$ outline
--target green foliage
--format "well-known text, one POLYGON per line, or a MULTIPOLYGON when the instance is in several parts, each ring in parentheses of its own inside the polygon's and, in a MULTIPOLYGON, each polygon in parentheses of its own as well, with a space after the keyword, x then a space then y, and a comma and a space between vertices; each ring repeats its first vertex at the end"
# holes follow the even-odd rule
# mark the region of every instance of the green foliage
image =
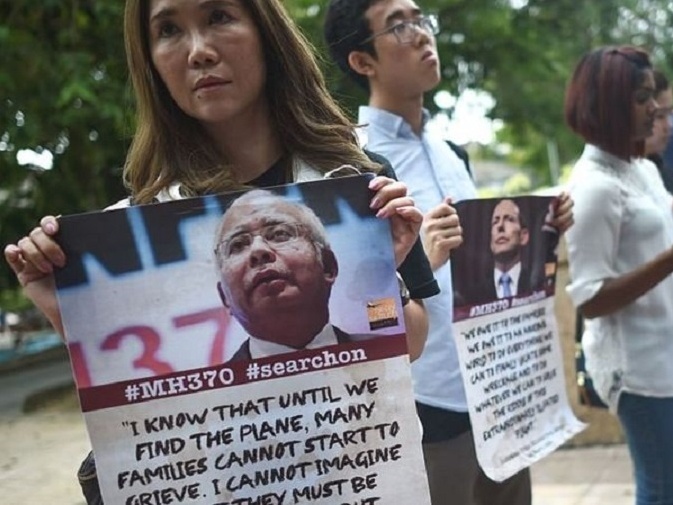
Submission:
MULTIPOLYGON (((651 51, 658 66, 665 70, 673 69, 673 51, 669 48, 673 39, 673 15, 668 0, 534 0, 511 2, 507 0, 416 0, 425 11, 438 13, 442 30, 438 38, 438 47, 443 67, 443 79, 438 90, 445 90, 458 97, 467 88, 484 89, 495 97, 496 105, 489 115, 503 121, 506 127, 498 138, 514 146, 511 163, 532 168, 536 185, 552 183, 547 146, 550 141, 557 145, 561 164, 569 162, 579 154, 581 143, 565 126, 563 118, 564 91, 568 77, 580 56, 589 49, 603 44, 629 44, 642 45, 651 51)), ((311 0, 296 0, 289 2, 306 33, 315 41, 318 48, 323 48, 321 25, 324 12, 323 3, 311 0)), ((366 96, 331 66, 327 66, 328 78, 334 93, 349 111, 354 112, 358 105, 366 101, 366 96)), ((431 99, 427 100, 427 107, 437 109, 431 99)))
POLYGON ((21 313, 27 311, 32 307, 32 303, 28 299, 24 297, 19 289, 6 289, 0 292, 0 309, 6 312, 21 313))
POLYGON ((530 193, 532 189, 532 183, 530 177, 523 173, 520 172, 510 177, 505 183, 503 189, 503 195, 517 195, 530 193))
MULTIPOLYGON (((127 142, 125 135, 130 129, 121 25, 122 2, 25 0, 12 2, 5 0, 0 3, 0 35, 1 55, 0 88, 3 94, 0 103, 0 244, 15 241, 35 226, 40 217, 49 214, 66 214, 99 208, 124 194, 120 174, 127 142), (25 149, 53 152, 53 168, 48 170, 17 164, 17 153, 25 149)), ((16 285, 3 260, 0 275, 0 289, 16 285)))
MULTIPOLYGON (((0 0, 0 221, 0 244, 11 243, 27 233, 43 215, 71 213, 100 208, 124 195, 120 174, 133 125, 122 40, 122 1, 72 0, 0 0), (53 168, 47 171, 18 164, 16 156, 21 149, 53 152, 53 168)), ((444 0, 417 0, 424 10, 438 14, 443 28, 437 42, 443 66, 443 80, 439 88, 457 96, 468 88, 487 90, 497 101, 490 115, 503 121, 506 126, 499 134, 499 140, 512 145, 510 163, 531 168, 533 185, 551 183, 547 147, 550 142, 557 144, 560 164, 568 164, 580 153, 581 143, 563 124, 562 112, 565 83, 579 56, 594 46, 611 43, 633 43, 651 49, 657 65, 667 72, 673 69, 673 13, 667 0, 444 0)), ((326 55, 322 34, 325 0, 284 0, 294 18, 321 54, 326 55)), ((352 114, 368 97, 351 83, 323 56, 323 67, 333 93, 352 114)), ((0 292, 17 285, 4 262, 0 262, 0 292)), ((436 108, 430 96, 426 105, 436 108)))

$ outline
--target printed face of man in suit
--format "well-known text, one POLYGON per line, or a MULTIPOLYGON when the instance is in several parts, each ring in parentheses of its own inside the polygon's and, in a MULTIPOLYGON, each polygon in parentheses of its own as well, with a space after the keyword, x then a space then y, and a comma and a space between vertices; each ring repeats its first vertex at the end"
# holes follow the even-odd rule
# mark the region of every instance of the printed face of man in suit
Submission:
POLYGON ((282 325, 288 317, 302 325, 316 326, 325 325, 328 320, 328 304, 330 293, 338 272, 335 256, 327 244, 324 229, 319 220, 310 209, 287 201, 267 191, 254 190, 238 198, 225 213, 219 231, 215 250, 220 274, 219 290, 222 299, 233 315, 252 336, 270 340, 269 335, 273 334, 268 325, 282 325))
POLYGON ((504 271, 508 270, 511 266, 520 261, 520 251, 529 242, 529 234, 528 230, 521 222, 520 212, 519 208, 513 200, 502 200, 495 207, 492 215, 491 224, 491 238, 490 245, 493 256, 497 266, 504 271))

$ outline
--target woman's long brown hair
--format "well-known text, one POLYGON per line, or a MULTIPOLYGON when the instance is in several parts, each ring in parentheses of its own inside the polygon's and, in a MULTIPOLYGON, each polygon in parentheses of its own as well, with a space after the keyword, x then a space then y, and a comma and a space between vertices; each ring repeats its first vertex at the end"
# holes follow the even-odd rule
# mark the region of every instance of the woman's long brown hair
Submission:
MULTIPOLYGON (((137 203, 148 203, 163 189, 179 182, 185 194, 192 195, 240 189, 241 185, 234 180, 230 167, 198 121, 184 113, 173 100, 152 63, 149 36, 149 0, 127 0, 125 11, 125 44, 130 75, 135 94, 136 114, 136 129, 124 168, 124 179, 137 203)), ((361 167, 365 171, 378 171, 380 165, 369 160, 358 145, 354 125, 330 95, 317 62, 314 49, 289 16, 279 0, 240 0, 251 15, 259 31, 267 67, 266 90, 272 122, 287 153, 294 159, 299 158, 323 173, 346 163, 361 167)))

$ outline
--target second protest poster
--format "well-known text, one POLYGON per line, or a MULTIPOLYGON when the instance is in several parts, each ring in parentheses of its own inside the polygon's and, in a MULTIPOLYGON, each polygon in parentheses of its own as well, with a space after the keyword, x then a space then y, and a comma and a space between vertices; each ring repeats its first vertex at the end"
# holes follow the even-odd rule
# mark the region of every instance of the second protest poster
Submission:
POLYGON ((554 311, 559 233, 552 224, 554 212, 553 197, 524 197, 462 201, 456 205, 464 232, 464 244, 452 253, 451 263, 454 286, 454 330, 478 460, 485 473, 494 480, 503 481, 547 455, 585 427, 572 413, 566 396, 563 362, 554 311))
POLYGON ((203 197, 60 218, 59 241, 69 261, 56 275, 59 301, 81 405, 95 454, 101 489, 106 502, 132 505, 169 503, 228 505, 317 503, 322 504, 430 503, 412 394, 402 309, 389 225, 371 213, 367 177, 348 177, 234 194, 203 197))

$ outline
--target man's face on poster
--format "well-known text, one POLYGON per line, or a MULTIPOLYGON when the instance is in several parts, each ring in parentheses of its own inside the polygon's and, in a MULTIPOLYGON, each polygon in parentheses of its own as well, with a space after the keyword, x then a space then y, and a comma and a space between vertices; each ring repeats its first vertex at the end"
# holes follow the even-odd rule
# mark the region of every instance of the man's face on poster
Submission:
POLYGON ((497 259, 509 259, 517 257, 520 253, 520 250, 529 242, 529 233, 526 227, 522 226, 521 221, 519 208, 513 200, 503 200, 495 206, 492 216, 491 223, 491 241, 490 245, 493 256, 497 259))
POLYGON ((224 302, 238 321, 245 326, 248 321, 265 316, 272 316, 275 311, 297 310, 303 307, 310 311, 317 305, 327 306, 332 285, 336 279, 337 267, 332 251, 324 248, 312 239, 311 225, 296 208, 278 197, 264 197, 247 201, 243 196, 240 201, 236 201, 225 214, 216 248, 221 281, 221 294, 224 302))

